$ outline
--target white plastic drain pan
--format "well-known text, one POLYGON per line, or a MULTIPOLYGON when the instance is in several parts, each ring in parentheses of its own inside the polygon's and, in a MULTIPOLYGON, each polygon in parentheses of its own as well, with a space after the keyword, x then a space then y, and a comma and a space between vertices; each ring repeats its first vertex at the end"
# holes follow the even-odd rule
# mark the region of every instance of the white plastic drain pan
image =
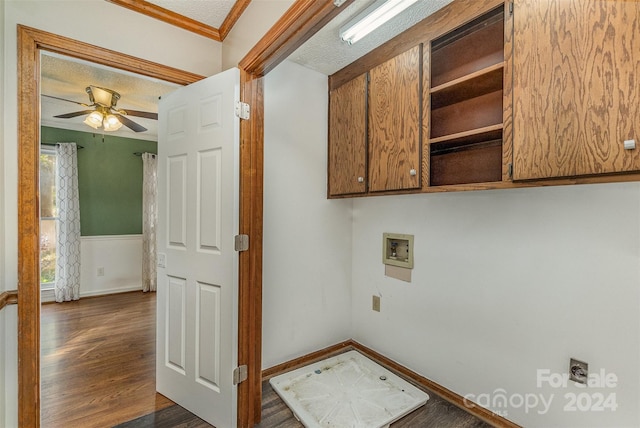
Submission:
POLYGON ((420 390, 356 351, 351 351, 275 377, 270 380, 272 386, 306 428, 322 427, 345 428, 378 428, 385 427, 426 403, 429 398, 428 394, 420 390))

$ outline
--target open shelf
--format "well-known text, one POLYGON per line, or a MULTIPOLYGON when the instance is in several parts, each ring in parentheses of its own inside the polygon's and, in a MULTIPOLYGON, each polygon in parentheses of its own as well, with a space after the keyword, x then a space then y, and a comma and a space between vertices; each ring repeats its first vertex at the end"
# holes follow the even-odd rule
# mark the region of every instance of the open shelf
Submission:
POLYGON ((462 132, 455 134, 451 134, 436 138, 430 139, 429 144, 447 143, 454 144, 461 142, 471 144, 501 138, 503 126, 501 122, 500 124, 484 127, 462 132))
POLYGON ((434 139, 467 131, 470 131, 496 125, 501 125, 503 121, 503 92, 501 88, 500 90, 461 101, 438 108, 432 108, 431 113, 431 138, 434 139))
POLYGON ((430 168, 430 186, 438 186, 460 184, 480 183, 502 181, 502 138, 495 140, 466 144, 454 145, 430 144, 430 153, 431 161, 430 168))
POLYGON ((504 61, 504 13, 501 6, 464 26, 431 42, 431 87, 435 88, 448 82, 455 80, 500 63, 504 61))
POLYGON ((436 186, 502 181, 503 146, 504 54, 504 7, 499 7, 457 29, 431 42, 430 137, 428 145, 430 164, 429 175, 429 186, 436 186))
POLYGON ((431 108, 435 109, 460 102, 466 99, 475 98, 482 95, 501 90, 503 86, 504 61, 478 71, 438 86, 431 89, 431 108))

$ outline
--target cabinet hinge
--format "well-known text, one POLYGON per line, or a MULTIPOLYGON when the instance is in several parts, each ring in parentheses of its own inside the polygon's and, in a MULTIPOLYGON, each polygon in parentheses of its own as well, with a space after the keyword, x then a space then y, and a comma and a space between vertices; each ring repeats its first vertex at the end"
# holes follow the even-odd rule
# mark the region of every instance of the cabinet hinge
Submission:
POLYGON ((247 365, 241 365, 233 370, 233 385, 237 385, 248 379, 248 369, 247 365))
POLYGON ((235 250, 239 252, 246 251, 249 249, 249 236, 245 234, 241 234, 239 235, 235 235, 235 242, 234 246, 235 250))
POLYGON ((235 115, 241 119, 245 120, 249 120, 250 118, 250 108, 249 104, 239 101, 237 101, 235 107, 235 115))
POLYGON ((509 7, 508 5, 509 10, 509 14, 512 15, 513 15, 514 9, 514 4, 513 2, 509 2, 509 7))
POLYGON ((513 165, 514 164, 510 163, 508 165, 508 174, 509 178, 512 178, 513 176, 513 165))

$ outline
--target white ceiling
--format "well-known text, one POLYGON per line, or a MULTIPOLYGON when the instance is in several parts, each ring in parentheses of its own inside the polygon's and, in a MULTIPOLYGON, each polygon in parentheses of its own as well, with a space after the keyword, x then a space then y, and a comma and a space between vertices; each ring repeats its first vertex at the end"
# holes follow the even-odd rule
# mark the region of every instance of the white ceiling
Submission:
MULTIPOLYGON (((116 106, 120 108, 156 112, 159 97, 175 89, 177 85, 59 55, 43 52, 41 72, 41 93, 81 103, 90 103, 85 88, 90 85, 111 89, 122 95, 116 106)), ((371 4, 374 0, 356 0, 288 58, 294 62, 328 75, 336 72, 402 32, 446 5, 453 0, 421 0, 374 32, 352 46, 342 42, 339 37, 339 29, 354 16, 371 4)), ((219 27, 236 0, 149 0, 153 3, 215 27, 219 27)), ((45 126, 99 133, 104 131, 91 129, 83 123, 86 115, 68 119, 59 119, 52 116, 89 109, 78 104, 41 97, 41 123, 45 126)), ((119 130, 107 134, 157 141, 157 121, 131 116, 129 118, 149 130, 138 134, 124 126, 119 130)))
POLYGON ((453 0, 420 0, 399 15, 395 17, 353 45, 349 45, 341 40, 339 36, 340 28, 346 24, 349 20, 371 4, 373 0, 356 0, 288 58, 292 61, 325 74, 330 75, 350 64, 379 46, 406 30, 451 2, 453 0))
POLYGON ((234 0, 147 0, 148 2, 177 13, 215 28, 220 28, 225 19, 231 10, 236 1, 234 0))
MULTIPOLYGON (((42 51, 41 63, 41 94, 57 97, 76 102, 89 104, 89 97, 84 88, 90 85, 111 89, 119 93, 121 97, 117 104, 117 108, 153 112, 157 113, 157 106, 159 97, 174 90, 178 85, 75 59, 42 51)), ((94 130, 82 122, 87 115, 66 119, 53 118, 55 115, 91 109, 77 104, 41 96, 41 125, 87 132, 103 133, 102 129, 94 130)), ((111 135, 157 141, 157 120, 128 116, 131 120, 145 127, 148 131, 137 133, 124 126, 119 131, 104 133, 111 135)))

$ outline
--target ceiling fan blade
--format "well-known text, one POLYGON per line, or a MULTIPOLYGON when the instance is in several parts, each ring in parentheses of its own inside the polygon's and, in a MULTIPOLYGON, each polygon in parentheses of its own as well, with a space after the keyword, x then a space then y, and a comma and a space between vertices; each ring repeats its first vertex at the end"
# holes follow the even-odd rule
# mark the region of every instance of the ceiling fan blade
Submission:
POLYGON ((85 111, 80 111, 64 114, 53 116, 56 118, 62 118, 64 119, 71 118, 88 114, 92 113, 94 110, 83 110, 85 111))
POLYGON ((74 103, 83 106, 87 107, 91 107, 92 105, 87 104, 62 98, 48 95, 44 94, 41 95, 44 97, 45 97, 59 100, 74 103))
POLYGON ((125 109, 126 110, 118 110, 118 113, 127 115, 132 116, 140 117, 150 119, 156 120, 158 119, 158 115, 157 113, 141 111, 125 109))
POLYGON ((115 114, 121 122, 121 123, 129 128, 135 132, 143 132, 148 130, 144 127, 127 118, 126 116, 119 114, 115 114))

